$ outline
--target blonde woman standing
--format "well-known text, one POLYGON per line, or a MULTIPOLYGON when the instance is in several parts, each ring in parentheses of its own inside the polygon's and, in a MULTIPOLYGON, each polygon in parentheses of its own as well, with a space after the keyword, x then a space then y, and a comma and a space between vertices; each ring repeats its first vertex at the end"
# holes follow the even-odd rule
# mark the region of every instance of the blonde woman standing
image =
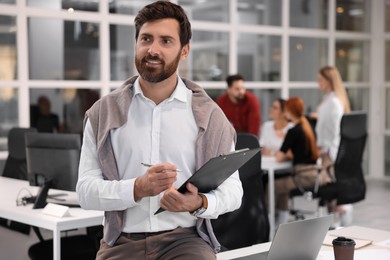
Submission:
MULTIPOLYGON (((323 165, 327 165, 332 164, 335 160, 337 155, 340 142, 340 125, 343 114, 351 111, 349 100, 339 72, 336 67, 330 66, 325 66, 319 70, 317 78, 320 90, 324 93, 324 97, 317 110, 317 122, 316 126, 317 144, 320 150, 320 155, 323 165)), ((344 205, 337 207, 336 211, 341 217, 341 225, 349 225, 352 221, 352 205, 344 205)), ((335 211, 334 207, 331 211, 335 211)))

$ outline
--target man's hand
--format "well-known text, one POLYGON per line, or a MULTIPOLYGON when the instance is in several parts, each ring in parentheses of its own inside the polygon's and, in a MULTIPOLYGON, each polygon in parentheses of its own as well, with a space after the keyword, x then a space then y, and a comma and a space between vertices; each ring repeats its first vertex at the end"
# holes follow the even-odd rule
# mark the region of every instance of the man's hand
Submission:
POLYGON ((171 187, 167 190, 165 192, 163 196, 160 201, 160 206, 165 209, 169 211, 176 212, 192 212, 200 208, 203 202, 199 194, 198 196, 198 191, 197 187, 189 183, 187 183, 186 187, 188 191, 184 194, 177 191, 176 187, 171 187))
POLYGON ((149 167, 145 174, 141 176, 136 178, 134 186, 134 197, 135 201, 138 201, 144 197, 157 195, 161 192, 170 188, 177 178, 176 166, 172 164, 166 163, 158 164, 149 167))

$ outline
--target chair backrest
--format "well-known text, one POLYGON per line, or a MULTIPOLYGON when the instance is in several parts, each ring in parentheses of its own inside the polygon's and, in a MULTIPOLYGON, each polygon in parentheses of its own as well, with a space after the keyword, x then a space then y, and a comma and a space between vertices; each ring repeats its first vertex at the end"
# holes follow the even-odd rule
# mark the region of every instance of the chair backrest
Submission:
MULTIPOLYGON (((254 244, 266 242, 269 240, 269 230, 268 213, 265 206, 261 166, 261 153, 258 153, 243 166, 239 169, 239 173, 244 192, 241 206, 238 210, 220 215, 217 220, 212 220, 213 230, 222 246, 222 250, 230 250, 242 247, 250 246, 254 244)), ((251 148, 259 148, 259 142, 256 136, 250 134, 240 133, 237 137, 236 149, 251 148)))
POLYGON ((367 135, 367 117, 366 113, 360 112, 351 112, 343 116, 341 122, 341 128, 340 132, 341 138, 338 153, 334 165, 337 190, 337 198, 338 204, 343 204, 352 203, 365 199, 366 187, 362 166, 362 161, 367 135))
POLYGON ((11 129, 8 134, 8 155, 2 175, 6 177, 11 177, 11 178, 27 180, 26 152, 25 147, 25 134, 29 132, 37 132, 36 128, 23 128, 17 127, 11 129))

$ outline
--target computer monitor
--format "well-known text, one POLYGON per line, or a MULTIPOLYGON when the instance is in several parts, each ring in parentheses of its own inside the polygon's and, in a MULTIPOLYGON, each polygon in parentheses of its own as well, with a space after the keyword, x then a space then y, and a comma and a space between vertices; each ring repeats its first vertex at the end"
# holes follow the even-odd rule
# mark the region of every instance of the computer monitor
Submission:
POLYGON ((43 208, 46 204, 47 195, 50 188, 69 191, 75 191, 78 175, 78 169, 80 156, 81 142, 81 136, 77 134, 37 133, 27 133, 25 136, 26 148, 27 170, 29 182, 31 186, 39 186, 41 187, 40 191, 36 197, 33 208, 43 208))

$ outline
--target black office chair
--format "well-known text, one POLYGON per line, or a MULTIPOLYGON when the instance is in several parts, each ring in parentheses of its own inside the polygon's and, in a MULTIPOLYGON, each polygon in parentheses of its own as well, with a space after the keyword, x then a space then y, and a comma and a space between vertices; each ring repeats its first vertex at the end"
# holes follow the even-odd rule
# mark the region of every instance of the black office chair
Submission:
MULTIPOLYGON (((8 134, 8 154, 2 174, 2 176, 16 179, 27 180, 26 152, 25 151, 25 142, 24 135, 29 132, 34 132, 38 131, 34 128, 27 128, 15 127, 10 130, 8 134)), ((14 221, 9 221, 6 219, 0 218, 0 225, 1 225, 24 234, 30 234, 30 226, 25 224, 14 221)))
POLYGON ((329 201, 336 199, 338 205, 353 203, 363 200, 365 198, 366 190, 366 186, 362 166, 362 161, 367 135, 367 117, 366 113, 358 112, 352 112, 344 115, 341 121, 341 139, 337 157, 334 163, 334 169, 336 182, 320 187, 318 193, 318 197, 323 201, 329 201))
MULTIPOLYGON (((362 159, 364 151, 367 134, 367 117, 366 113, 360 112, 352 112, 342 116, 340 135, 341 135, 339 148, 336 160, 333 165, 335 177, 335 181, 325 185, 318 187, 318 189, 305 189, 301 187, 292 191, 290 194, 291 197, 296 196, 300 196, 306 194, 310 194, 314 198, 319 198, 319 206, 322 206, 336 199, 337 205, 353 203, 363 200, 365 198, 366 186, 362 166, 362 159)), ((299 211, 293 210, 294 213, 297 218, 302 218, 302 214, 299 214, 299 211)))
POLYGON ((8 177, 16 179, 27 180, 26 152, 25 149, 25 140, 24 135, 29 132, 37 132, 36 128, 21 128, 17 127, 11 129, 8 134, 8 155, 2 175, 5 177, 8 177))
MULTIPOLYGON (((215 235, 221 244, 222 251, 235 249, 269 241, 269 228, 268 213, 265 206, 263 185, 262 181, 261 160, 261 151, 239 169, 239 173, 244 192, 241 206, 238 210, 221 215, 216 219, 211 221, 215 235)), ((251 148, 259 148, 259 143, 257 137, 253 135, 240 133, 237 137, 236 149, 251 148)))

